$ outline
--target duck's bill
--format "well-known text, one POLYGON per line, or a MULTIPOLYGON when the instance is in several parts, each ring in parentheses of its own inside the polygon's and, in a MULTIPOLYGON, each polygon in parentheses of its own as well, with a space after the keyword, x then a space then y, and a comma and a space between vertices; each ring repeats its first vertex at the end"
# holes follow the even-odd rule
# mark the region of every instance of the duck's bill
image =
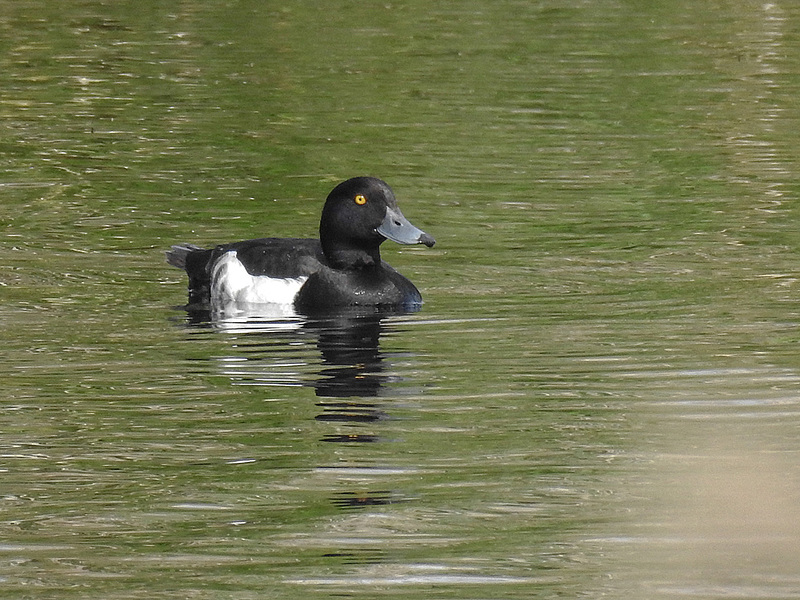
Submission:
POLYGON ((381 225, 377 228, 377 232, 386 238, 401 244, 423 244, 431 248, 435 243, 435 239, 431 236, 416 227, 403 216, 399 209, 395 209, 387 207, 386 214, 381 225))

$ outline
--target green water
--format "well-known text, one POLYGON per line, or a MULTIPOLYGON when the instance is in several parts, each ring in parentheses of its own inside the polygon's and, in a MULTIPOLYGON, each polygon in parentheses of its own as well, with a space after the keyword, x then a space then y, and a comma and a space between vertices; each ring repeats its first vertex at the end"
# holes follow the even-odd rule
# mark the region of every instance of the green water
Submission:
POLYGON ((800 87, 800 7, 790 2, 392 2, 13 2, 0 9, 0 392, 0 598, 797 598, 800 520, 797 224, 800 87), (406 217, 438 239, 435 249, 384 246, 384 258, 414 281, 427 302, 419 314, 318 323, 190 323, 184 311, 186 278, 163 262, 163 251, 175 242, 206 244, 270 235, 315 236, 322 201, 335 182, 366 173, 392 184, 406 217))

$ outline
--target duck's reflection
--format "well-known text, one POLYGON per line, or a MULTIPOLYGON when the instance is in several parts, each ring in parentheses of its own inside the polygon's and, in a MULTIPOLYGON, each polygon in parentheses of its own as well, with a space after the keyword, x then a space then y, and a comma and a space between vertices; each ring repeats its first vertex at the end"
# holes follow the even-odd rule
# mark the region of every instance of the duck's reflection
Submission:
POLYGON ((387 417, 378 404, 362 400, 346 400, 378 397, 391 378, 385 374, 385 357, 380 347, 381 336, 385 333, 387 320, 413 312, 370 308, 346 309, 314 318, 259 310, 239 310, 213 313, 209 311, 189 311, 189 324, 207 326, 231 335, 236 354, 220 358, 223 372, 237 385, 294 386, 314 387, 317 397, 340 399, 332 402, 321 401, 318 405, 324 410, 316 419, 326 421, 375 422, 387 417))
POLYGON ((326 435, 321 438, 321 441, 325 442, 342 443, 374 443, 380 441, 379 437, 373 434, 351 433, 345 434, 332 434, 326 435))
MULTIPOLYGON (((351 454, 343 449, 349 445, 370 445, 388 441, 390 437, 377 434, 374 430, 389 418, 385 403, 379 399, 388 384, 398 379, 387 373, 392 355, 381 350, 381 337, 398 327, 398 319, 410 311, 373 310, 347 310, 315 318, 247 311, 211 314, 207 311, 189 313, 190 324, 224 333, 232 350, 218 359, 221 370, 234 385, 277 387, 298 386, 313 388, 318 399, 315 421, 328 424, 319 442, 340 444, 336 454, 341 462, 331 465, 323 465, 309 471, 317 477, 320 469, 341 474, 326 494, 332 506, 341 511, 374 510, 408 500, 405 495, 393 489, 387 489, 379 482, 380 468, 370 460, 364 460, 364 452, 356 451, 351 454), (374 484, 364 484, 364 474, 354 481, 351 470, 355 467, 374 474, 374 484)), ((324 556, 357 563, 380 563, 385 559, 382 548, 353 548, 346 544, 337 552, 326 552, 324 556)))
POLYGON ((356 509, 368 507, 381 506, 396 503, 403 501, 402 499, 396 497, 391 490, 373 490, 362 492, 341 492, 335 495, 331 500, 333 504, 342 509, 356 509))
MULTIPOLYGON (((387 419, 388 415, 384 412, 378 404, 360 402, 349 401, 345 402, 321 402, 316 405, 322 407, 324 412, 316 417, 318 421, 341 422, 370 423, 382 420, 387 419)), ((321 395, 318 387, 317 394, 321 395)))
MULTIPOLYGON (((355 316, 349 315, 338 315, 317 323, 318 346, 324 366, 320 371, 315 387, 318 396, 339 398, 355 396, 364 397, 376 397, 387 379, 383 372, 383 359, 379 346, 380 337, 383 329, 383 318, 380 314, 355 316)), ((370 419, 375 413, 365 406, 353 412, 363 414, 363 409, 367 409, 370 419)))

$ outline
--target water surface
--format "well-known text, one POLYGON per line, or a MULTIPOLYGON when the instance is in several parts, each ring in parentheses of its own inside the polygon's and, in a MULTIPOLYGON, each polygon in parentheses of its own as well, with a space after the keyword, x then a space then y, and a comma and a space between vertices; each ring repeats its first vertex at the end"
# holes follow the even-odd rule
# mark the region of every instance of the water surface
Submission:
POLYGON ((638 2, 405 2, 380 5, 239 2, 46 4, 17 0, 1 16, 0 312, 4 409, 0 423, 0 596, 50 598, 408 598, 797 598, 798 500, 797 218, 798 10, 791 2, 646 5, 638 2), (241 319, 198 321, 183 311, 186 279, 162 260, 171 243, 209 244, 266 235, 315 236, 321 201, 336 182, 361 173, 382 177, 393 186, 406 216, 438 239, 435 249, 384 246, 384 258, 413 280, 426 298, 422 312, 403 315, 341 314, 329 319, 241 319))

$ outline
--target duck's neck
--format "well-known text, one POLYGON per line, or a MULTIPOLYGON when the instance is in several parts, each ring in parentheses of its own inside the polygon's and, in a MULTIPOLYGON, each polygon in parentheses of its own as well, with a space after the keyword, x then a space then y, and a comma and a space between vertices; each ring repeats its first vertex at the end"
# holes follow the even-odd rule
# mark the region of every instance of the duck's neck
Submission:
POLYGON ((355 247, 345 244, 327 245, 323 242, 323 251, 330 265, 334 268, 341 269, 354 270, 366 268, 381 264, 381 259, 378 244, 372 248, 355 247))

